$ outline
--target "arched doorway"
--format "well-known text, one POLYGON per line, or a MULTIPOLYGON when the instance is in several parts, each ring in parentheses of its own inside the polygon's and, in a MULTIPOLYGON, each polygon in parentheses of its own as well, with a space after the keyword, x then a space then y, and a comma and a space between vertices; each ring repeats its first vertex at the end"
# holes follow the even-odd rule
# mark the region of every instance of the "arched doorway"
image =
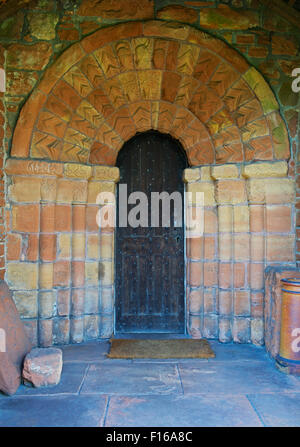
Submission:
MULTIPOLYGON (((291 225, 295 195, 294 186, 286 161, 290 156, 289 138, 276 98, 260 73, 232 48, 223 41, 190 26, 156 21, 123 23, 100 29, 67 49, 47 70, 21 111, 14 132, 10 155, 6 162, 9 207, 6 211, 7 253, 6 280, 18 298, 25 290, 26 317, 34 336, 43 347, 55 343, 78 342, 112 335, 116 285, 113 229, 101 228, 97 225, 98 194, 104 192, 114 193, 119 177, 119 168, 115 166, 119 151, 135 134, 153 129, 178 139, 185 151, 190 167, 183 173, 187 193, 204 193, 204 235, 189 241, 186 231, 186 270, 187 332, 194 337, 217 338, 222 341, 263 344, 265 331, 263 278, 266 264, 295 261, 294 232, 291 225), (287 205, 285 233, 274 234, 269 222, 282 211, 278 204, 287 205), (53 305, 42 311, 38 310, 37 302, 45 303, 45 296, 53 305), (252 220, 261 219, 257 235, 252 220), (265 249, 257 256, 257 245, 265 249)), ((192 199, 190 207, 199 205, 192 199)))
POLYGON ((182 179, 183 171, 187 166, 186 155, 178 142, 167 135, 151 131, 136 136, 127 142, 119 153, 117 164, 120 170, 119 197, 117 211, 116 254, 116 332, 151 332, 184 333, 185 329, 184 256, 184 231, 183 227, 184 201, 184 185, 182 179), (165 195, 159 197, 157 193, 165 195))

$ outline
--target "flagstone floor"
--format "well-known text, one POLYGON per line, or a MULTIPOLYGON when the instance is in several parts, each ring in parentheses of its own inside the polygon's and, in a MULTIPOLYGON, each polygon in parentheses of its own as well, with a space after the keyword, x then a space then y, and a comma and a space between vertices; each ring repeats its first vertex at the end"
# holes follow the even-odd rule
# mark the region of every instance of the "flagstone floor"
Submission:
POLYGON ((108 340, 80 345, 63 346, 64 364, 60 385, 51 388, 35 389, 21 386, 15 396, 11 397, 0 395, 0 427, 42 427, 46 426, 65 427, 83 426, 130 427, 169 427, 274 426, 300 426, 300 377, 288 376, 278 371, 263 349, 251 345, 223 344, 214 341, 210 343, 217 354, 215 359, 205 360, 172 359, 168 360, 116 360, 106 358, 109 345, 108 340))

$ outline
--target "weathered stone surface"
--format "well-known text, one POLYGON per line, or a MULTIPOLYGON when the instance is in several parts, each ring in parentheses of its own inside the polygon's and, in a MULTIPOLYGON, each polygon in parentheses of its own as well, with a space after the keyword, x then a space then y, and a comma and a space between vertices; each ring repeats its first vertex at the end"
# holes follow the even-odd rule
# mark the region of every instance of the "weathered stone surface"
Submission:
POLYGON ((187 183, 198 181, 199 181, 201 177, 200 170, 199 168, 190 169, 188 168, 184 170, 183 179, 184 182, 187 183))
POLYGON ((43 70, 48 63, 52 53, 52 48, 50 44, 46 42, 40 42, 32 45, 13 44, 8 47, 7 52, 7 67, 20 69, 25 70, 43 70))
POLYGON ((295 106, 298 104, 299 98, 299 93, 293 92, 292 88, 291 87, 291 81, 286 81, 288 82, 283 83, 279 91, 279 98, 282 105, 287 106, 295 106))
POLYGON ((268 122, 270 128, 273 141, 275 158, 278 159, 286 159, 290 156, 289 141, 287 130, 286 126, 279 113, 275 112, 270 114, 267 118, 268 122))
POLYGON ((245 166, 242 173, 243 177, 248 178, 280 177, 286 177, 288 170, 288 166, 286 162, 282 161, 283 162, 267 163, 257 163, 245 166))
POLYGON ((290 35, 288 39, 284 36, 278 35, 273 35, 272 38, 272 53, 276 55, 290 55, 292 56, 297 55, 298 49, 298 47, 291 36, 290 35))
POLYGON ((198 18, 198 13, 195 9, 189 8, 179 5, 168 5, 158 11, 157 16, 158 18, 168 20, 173 20, 181 22, 192 23, 196 22, 198 18))
POLYGON ((19 11, 19 12, 12 17, 9 17, 2 21, 1 20, 0 27, 0 38, 4 38, 11 39, 11 38, 16 39, 20 38, 21 33, 23 25, 24 17, 23 13, 19 11))
POLYGON ((37 288, 38 270, 38 265, 31 263, 18 263, 14 262, 7 265, 7 280, 8 284, 12 289, 19 290, 32 290, 37 288))
POLYGON ((256 179, 254 178, 247 181, 248 194, 248 198, 249 202, 254 203, 266 203, 271 204, 290 203, 294 203, 295 188, 295 184, 292 179, 284 178, 276 178, 268 179, 260 178, 256 179))
POLYGON ((86 16, 99 17, 109 19, 148 19, 153 17, 154 8, 154 4, 153 0, 132 0, 128 1, 124 0, 103 0, 100 2, 97 0, 83 0, 83 1, 78 11, 78 15, 82 16, 86 16))
POLYGON ((216 180, 220 179, 233 178, 238 178, 239 176, 239 171, 237 166, 235 165, 231 165, 227 164, 229 165, 225 165, 214 167, 212 167, 211 173, 211 177, 216 180))
POLYGON ((226 179, 224 180, 218 180, 216 188, 216 197, 219 204, 231 203, 232 204, 245 203, 247 200, 246 193, 245 180, 234 180, 226 179))
POLYGON ((38 76, 36 72, 32 71, 27 71, 27 72, 7 70, 7 76, 6 90, 7 94, 12 95, 25 95, 29 93, 33 88, 38 80, 38 76))
POLYGON ((79 164, 67 163, 64 166, 64 173, 66 177, 73 178, 88 179, 91 177, 92 169, 90 166, 83 165, 79 164))
POLYGON ((258 14, 253 12, 247 11, 239 12, 231 8, 226 5, 219 5, 219 8, 205 8, 201 10, 200 17, 200 25, 207 28, 212 29, 249 29, 254 27, 259 26, 259 21, 258 14))
POLYGON ((57 385, 60 380, 63 363, 62 352, 59 348, 34 348, 25 358, 22 376, 25 385, 31 385, 35 387, 52 386, 57 385))
POLYGON ((22 323, 8 287, 6 283, 1 280, 0 283, 0 390, 9 395, 14 394, 19 386, 21 381, 21 376, 23 361, 26 354, 30 351, 31 347, 30 343, 27 337, 22 323))
POLYGON ((38 39, 45 40, 51 40, 55 38, 55 29, 58 22, 59 18, 58 14, 48 12, 50 13, 28 13, 27 17, 31 34, 31 35, 38 39))
POLYGON ((189 203, 194 204, 192 205, 197 204, 201 205, 203 203, 205 207, 206 206, 215 206, 215 193, 214 186, 213 182, 201 182, 197 183, 189 183, 187 187, 187 193, 191 193, 191 197, 187 198, 189 199, 189 203), (201 193, 198 196, 197 193, 201 193), (202 201, 204 198, 204 203, 202 201))
POLYGON ((120 172, 118 167, 97 166, 93 166, 93 179, 98 180, 108 181, 112 181, 116 182, 119 180, 120 176, 120 172))
POLYGON ((252 67, 242 76, 253 90, 260 101, 263 109, 265 113, 269 113, 275 110, 278 110, 279 106, 273 93, 268 85, 265 81, 260 73, 253 67, 252 67))

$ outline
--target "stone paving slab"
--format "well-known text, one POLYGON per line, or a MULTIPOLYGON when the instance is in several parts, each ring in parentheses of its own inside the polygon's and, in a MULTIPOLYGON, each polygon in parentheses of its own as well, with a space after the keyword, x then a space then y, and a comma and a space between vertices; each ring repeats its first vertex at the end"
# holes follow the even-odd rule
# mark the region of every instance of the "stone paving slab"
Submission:
POLYGON ((89 393, 129 395, 146 394, 161 394, 182 393, 182 389, 180 379, 178 372, 177 366, 172 364, 151 364, 151 368, 147 363, 132 364, 123 365, 125 364, 100 363, 102 364, 92 364, 89 368, 80 394, 89 393))
POLYGON ((284 389, 287 392, 300 392, 299 382, 294 377, 286 375, 280 372, 273 366, 271 362, 256 361, 250 362, 208 362, 208 364, 197 364, 191 361, 188 365, 183 363, 179 364, 179 369, 183 387, 184 394, 213 394, 217 395, 224 394, 232 395, 241 394, 254 394, 262 392, 267 393, 275 393, 280 392, 284 389))
POLYGON ((109 350, 109 341, 104 341, 102 342, 97 342, 87 343, 83 345, 75 345, 59 346, 63 353, 63 362, 93 362, 102 361, 106 359, 106 355, 109 350))
POLYGON ((223 344, 218 342, 214 340, 209 340, 211 347, 217 356, 213 359, 208 359, 209 362, 222 361, 248 361, 252 362, 258 360, 270 361, 270 359, 264 348, 248 344, 239 344, 233 343, 223 344))
POLYGON ((207 396, 159 396, 111 397, 105 422, 105 426, 110 427, 139 427, 143 426, 150 427, 244 427, 258 427, 263 425, 252 406, 245 396, 235 397, 230 398, 230 400, 225 397, 220 397, 216 398, 207 396))
POLYGON ((296 393, 292 394, 277 393, 275 394, 264 394, 248 395, 247 397, 260 416, 265 425, 271 427, 300 427, 300 394, 296 393))
POLYGON ((15 396, 11 397, 0 395, 0 426, 103 426, 158 426, 162 427, 175 426, 281 426, 300 426, 300 377, 288 376, 278 371, 263 349, 248 345, 211 343, 217 358, 208 360, 198 359, 126 360, 110 359, 105 356, 109 348, 107 340, 89 343, 63 347, 65 363, 63 369, 62 380, 58 386, 36 389, 21 386, 15 396))
POLYGON ((39 395, 70 394, 74 394, 78 393, 84 378, 84 375, 87 369, 87 364, 83 363, 76 363, 72 364, 65 364, 64 363, 60 382, 58 385, 49 387, 33 388, 22 385, 19 388, 15 396, 28 395, 26 396, 39 395))
POLYGON ((101 426, 103 423, 107 399, 105 396, 73 396, 52 396, 42 397, 34 396, 18 397, 0 400, 0 427, 94 427, 101 426))

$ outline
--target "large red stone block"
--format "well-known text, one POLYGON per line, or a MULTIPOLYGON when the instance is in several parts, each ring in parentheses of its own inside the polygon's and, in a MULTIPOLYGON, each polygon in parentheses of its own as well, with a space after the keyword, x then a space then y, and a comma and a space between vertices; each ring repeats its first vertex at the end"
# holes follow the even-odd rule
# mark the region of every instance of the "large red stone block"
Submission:
POLYGON ((25 332, 23 324, 21 321, 7 284, 1 280, 0 283, 0 390, 9 395, 15 394, 21 382, 21 376, 24 357, 31 350, 31 346, 25 332))

